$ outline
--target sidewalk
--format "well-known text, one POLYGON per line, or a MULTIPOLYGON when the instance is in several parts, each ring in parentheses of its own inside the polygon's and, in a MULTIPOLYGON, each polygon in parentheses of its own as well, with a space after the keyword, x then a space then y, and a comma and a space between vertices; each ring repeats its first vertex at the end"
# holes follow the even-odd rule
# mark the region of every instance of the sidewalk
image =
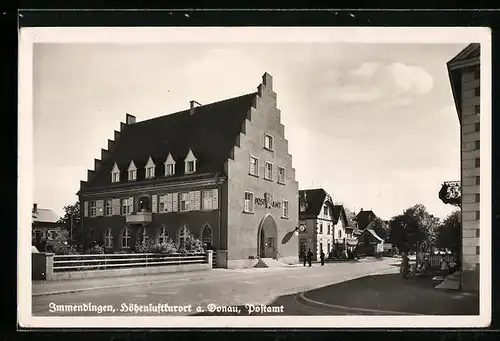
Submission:
POLYGON ((172 281, 187 280, 198 280, 218 276, 225 276, 223 270, 218 269, 214 269, 209 271, 198 271, 178 273, 169 273, 146 275, 140 275, 117 277, 108 277, 85 279, 81 279, 54 281, 32 281, 32 296, 41 296, 84 291, 131 286, 140 285, 148 285, 172 281))
POLYGON ((464 293, 451 290, 441 290, 435 289, 436 283, 430 278, 403 279, 399 273, 391 273, 379 275, 369 276, 305 292, 302 296, 302 302, 327 308, 333 311, 337 310, 351 311, 350 314, 356 315, 360 314, 385 315, 391 314, 398 315, 479 315, 479 295, 464 293))

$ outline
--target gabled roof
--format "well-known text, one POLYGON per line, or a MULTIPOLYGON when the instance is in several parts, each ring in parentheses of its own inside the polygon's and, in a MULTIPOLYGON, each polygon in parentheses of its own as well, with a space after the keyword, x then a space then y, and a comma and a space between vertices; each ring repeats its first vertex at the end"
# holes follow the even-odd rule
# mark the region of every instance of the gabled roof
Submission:
POLYGON ((370 234, 370 236, 374 238, 379 242, 383 242, 383 239, 379 236, 378 235, 373 229, 368 229, 368 228, 364 230, 358 238, 359 239, 363 235, 366 233, 370 234))
POLYGON ((461 70, 462 68, 474 66, 475 67, 479 67, 480 63, 479 56, 480 58, 480 44, 474 43, 469 45, 465 48, 453 58, 447 62, 447 66, 451 87, 456 109, 459 119, 461 123, 462 102, 461 75, 461 70))
POLYGON ((356 221, 358 225, 358 228, 362 230, 366 228, 371 221, 372 220, 376 217, 375 213, 371 210, 361 210, 356 216, 356 221))
MULTIPOLYGON (((121 170, 126 170, 132 158, 138 169, 137 180, 143 179, 145 174, 144 167, 150 156, 156 166, 156 176, 163 176, 166 158, 170 153, 175 161, 175 177, 184 175, 184 163, 184 159, 191 148, 198 160, 196 169, 198 173, 207 173, 220 172, 224 170, 224 164, 230 156, 230 151, 234 146, 257 93, 251 93, 246 95, 196 107, 191 115, 190 109, 179 112, 123 126, 115 147, 110 156, 103 164, 101 168, 84 188, 104 186, 111 183, 110 173, 115 161, 121 170)), ((120 182, 126 182, 127 176, 120 176, 120 182)))
POLYGON ((339 219, 341 219, 343 220, 346 227, 348 227, 348 223, 347 219, 343 205, 333 205, 333 215, 332 220, 333 218, 333 223, 336 224, 338 223, 339 219))
POLYGON ((37 208, 36 212, 32 212, 32 214, 33 222, 44 223, 56 223, 58 222, 60 218, 53 210, 49 209, 45 209, 37 208))
POLYGON ((325 201, 327 197, 327 192, 321 188, 316 189, 308 189, 299 191, 299 216, 301 219, 317 217, 320 213, 325 201), (305 202, 307 206, 305 211, 300 211, 300 206, 301 202, 305 202))

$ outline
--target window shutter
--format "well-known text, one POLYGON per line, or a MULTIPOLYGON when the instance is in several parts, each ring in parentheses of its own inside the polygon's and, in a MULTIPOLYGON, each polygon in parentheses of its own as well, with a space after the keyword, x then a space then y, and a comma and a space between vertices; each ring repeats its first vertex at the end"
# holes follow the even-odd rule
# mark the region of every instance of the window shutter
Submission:
POLYGON ((167 212, 172 212, 173 210, 173 195, 174 194, 170 193, 166 195, 166 208, 167 212))
POLYGON ((194 205, 193 209, 198 211, 201 210, 201 206, 200 201, 201 192, 199 191, 194 191, 194 205))
POLYGON ((96 216, 103 216, 104 214, 104 201, 102 200, 97 200, 96 203, 96 216))
POLYGON ((84 217, 88 217, 89 213, 89 210, 88 201, 84 201, 84 217))
POLYGON ((178 193, 174 193, 170 194, 172 195, 172 212, 177 212, 178 210, 178 193))
POLYGON ((218 209, 218 189, 213 189, 212 192, 212 209, 218 209))
POLYGON ((157 213, 158 211, 158 196, 156 195, 152 195, 152 213, 157 213))
POLYGON ((130 214, 135 213, 134 210, 134 199, 135 198, 131 197, 129 199, 130 214))
POLYGON ((189 209, 190 211, 194 211, 196 209, 195 206, 195 193, 196 192, 192 191, 190 192, 189 193, 189 209))
POLYGON ((118 198, 114 198, 116 199, 112 199, 112 215, 120 215, 120 199, 118 198))

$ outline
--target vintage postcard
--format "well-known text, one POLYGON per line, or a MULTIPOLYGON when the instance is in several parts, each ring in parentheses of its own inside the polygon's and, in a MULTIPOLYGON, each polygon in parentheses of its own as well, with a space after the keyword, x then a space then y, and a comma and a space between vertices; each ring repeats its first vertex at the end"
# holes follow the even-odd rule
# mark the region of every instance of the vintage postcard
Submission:
POLYGON ((227 27, 197 28, 47 28, 21 28, 20 33, 19 105, 18 318, 20 326, 31 328, 242 328, 482 327, 489 325, 491 314, 491 42, 488 28, 317 27, 243 28, 227 27))

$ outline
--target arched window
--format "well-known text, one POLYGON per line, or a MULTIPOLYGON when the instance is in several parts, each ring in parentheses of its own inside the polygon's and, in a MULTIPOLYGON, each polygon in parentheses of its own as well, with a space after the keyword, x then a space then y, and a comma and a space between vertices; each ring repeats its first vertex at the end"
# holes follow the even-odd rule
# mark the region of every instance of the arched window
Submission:
POLYGON ((127 226, 122 232, 122 248, 126 248, 130 247, 131 238, 130 231, 130 230, 127 226))
POLYGON ((139 240, 142 244, 143 243, 147 242, 148 238, 148 228, 144 226, 145 227, 142 227, 139 233, 139 240))
POLYGON ((168 239, 168 232, 166 226, 162 225, 159 229, 158 238, 158 243, 163 244, 161 243, 166 243, 168 239))
POLYGON ((187 238, 190 233, 189 229, 188 229, 187 225, 183 225, 180 230, 179 233, 179 247, 180 247, 184 246, 187 238))
POLYGON ((213 241, 212 231, 209 225, 207 223, 203 228, 201 238, 202 236, 202 241, 207 249, 212 249, 212 245, 213 241))
POLYGON ((112 230, 113 229, 109 228, 106 230, 105 237, 105 247, 110 248, 114 247, 113 246, 113 239, 112 230))

